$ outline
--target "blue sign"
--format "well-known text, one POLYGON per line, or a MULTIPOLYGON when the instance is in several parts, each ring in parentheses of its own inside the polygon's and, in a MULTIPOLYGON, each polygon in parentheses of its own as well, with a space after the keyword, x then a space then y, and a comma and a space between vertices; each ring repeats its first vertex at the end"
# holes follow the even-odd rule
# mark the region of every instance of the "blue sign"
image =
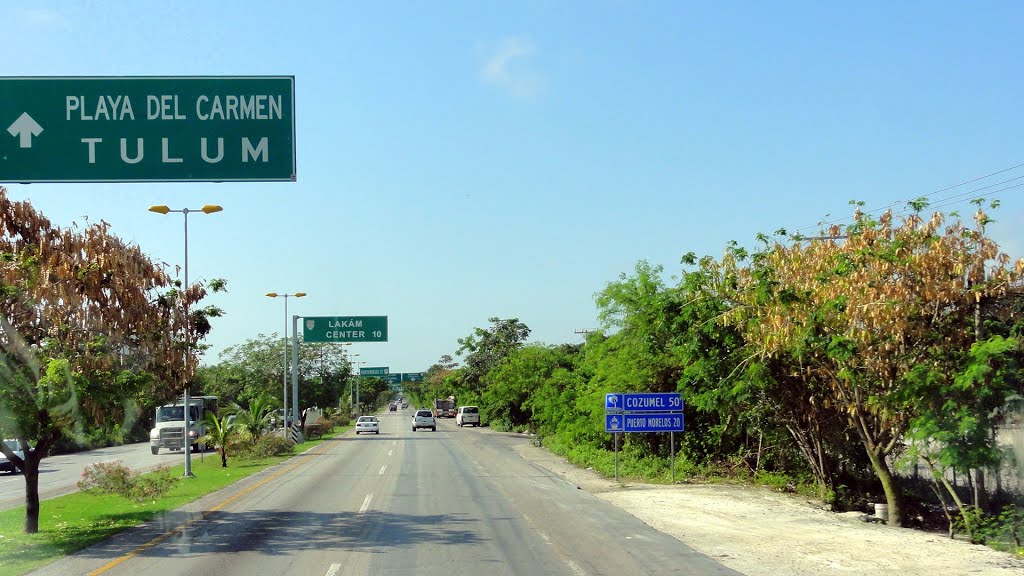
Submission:
POLYGON ((606 412, 614 412, 608 408, 609 402, 614 400, 609 397, 619 396, 615 401, 620 407, 618 411, 629 413, 642 412, 677 412, 683 410, 683 403, 679 392, 673 393, 640 393, 610 394, 606 395, 606 412))
POLYGON ((616 393, 606 394, 605 403, 605 407, 606 413, 615 413, 623 411, 624 398, 624 394, 616 393))
POLYGON ((645 413, 643 414, 606 414, 606 432, 684 432, 684 416, 680 413, 645 413))

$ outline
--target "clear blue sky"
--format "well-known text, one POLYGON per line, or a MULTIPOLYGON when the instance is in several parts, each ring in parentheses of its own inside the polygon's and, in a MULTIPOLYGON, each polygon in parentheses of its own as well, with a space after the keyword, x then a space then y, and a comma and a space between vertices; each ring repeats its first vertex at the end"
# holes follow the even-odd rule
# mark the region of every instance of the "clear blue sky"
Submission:
MULTIPOLYGON (((181 218, 147 213, 150 204, 197 208, 208 203, 223 204, 223 213, 190 217, 190 265, 192 278, 227 278, 230 293, 210 299, 227 311, 209 338, 214 353, 262 333, 282 333, 284 305, 263 293, 305 291, 309 297, 291 302, 290 311, 302 315, 389 315, 390 343, 353 345, 361 360, 397 371, 422 371, 490 316, 518 317, 533 329, 533 340, 554 343, 581 341, 573 330, 597 327, 593 295, 643 258, 675 272, 685 251, 718 255, 730 238, 750 245, 755 233, 812 226, 827 215, 846 217, 853 198, 875 209, 1022 163, 1024 4, 1017 2, 812 2, 583 2, 2 2, 0 12, 5 31, 0 67, 5 75, 295 75, 296 85, 298 183, 11 185, 10 197, 28 200, 58 224, 100 219, 161 262, 182 263, 181 218)), ((1002 192, 995 235, 1014 258, 1024 249, 1022 188, 1002 192)), ((973 186, 1024 175, 1021 167, 973 186)), ((935 197, 971 190, 970 185, 935 197)))

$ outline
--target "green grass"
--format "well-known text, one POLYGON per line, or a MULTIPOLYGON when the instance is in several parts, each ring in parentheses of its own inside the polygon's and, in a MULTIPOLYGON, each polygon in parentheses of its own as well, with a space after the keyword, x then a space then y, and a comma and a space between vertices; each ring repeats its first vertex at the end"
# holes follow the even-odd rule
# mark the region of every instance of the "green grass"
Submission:
MULTIPOLYGON (((243 460, 229 456, 227 469, 221 467, 219 454, 209 452, 201 460, 196 454, 192 459, 192 468, 196 478, 183 479, 165 496, 158 500, 140 504, 116 495, 76 493, 40 501, 39 532, 35 534, 24 534, 25 506, 0 512, 0 573, 9 576, 21 575, 104 540, 122 531, 145 522, 290 458, 286 456, 254 460, 243 460)), ((295 447, 296 455, 352 428, 346 425, 321 439, 306 442, 295 447)), ((184 465, 171 467, 172 476, 180 477, 184 472, 184 465)))

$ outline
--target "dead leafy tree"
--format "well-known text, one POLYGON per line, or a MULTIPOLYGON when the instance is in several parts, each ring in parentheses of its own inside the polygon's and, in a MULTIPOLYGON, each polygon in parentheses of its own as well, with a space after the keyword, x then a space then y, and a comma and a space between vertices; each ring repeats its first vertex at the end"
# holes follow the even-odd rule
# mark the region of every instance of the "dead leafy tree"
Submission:
MULTIPOLYGON (((153 262, 136 246, 129 245, 110 234, 107 222, 58 229, 27 202, 10 201, 0 187, 0 366, 0 432, 6 437, 16 436, 27 448, 22 460, 0 443, 0 450, 24 471, 26 490, 26 533, 37 533, 39 512, 38 477, 39 462, 62 434, 74 434, 80 410, 91 401, 78 395, 77 382, 101 378, 129 365, 155 373, 160 381, 174 383, 183 381, 175 376, 189 374, 196 361, 183 355, 175 344, 182 341, 183 298, 168 288, 173 285, 164 267, 153 262)), ((185 297, 198 301, 206 293, 201 286, 192 286, 185 297)), ((199 324, 188 338, 195 342, 209 327, 199 324)))
POLYGON ((853 223, 845 231, 835 227, 824 234, 829 239, 768 241, 742 275, 740 302, 729 319, 743 329, 746 340, 762 358, 788 357, 800 370, 802 380, 823 384, 809 390, 815 402, 844 414, 848 427, 856 433, 885 492, 892 524, 900 525, 898 491, 888 458, 903 446, 904 436, 914 416, 927 408, 922 400, 921 386, 940 386, 957 372, 948 368, 966 356, 975 340, 973 319, 976 299, 1003 295, 1020 280, 1024 262, 1011 266, 1009 259, 983 232, 988 217, 979 210, 974 230, 957 221, 947 225, 944 215, 937 213, 926 221, 915 212, 896 222, 889 211, 876 220, 857 210, 853 223), (921 367, 929 367, 926 379, 921 377, 921 367))

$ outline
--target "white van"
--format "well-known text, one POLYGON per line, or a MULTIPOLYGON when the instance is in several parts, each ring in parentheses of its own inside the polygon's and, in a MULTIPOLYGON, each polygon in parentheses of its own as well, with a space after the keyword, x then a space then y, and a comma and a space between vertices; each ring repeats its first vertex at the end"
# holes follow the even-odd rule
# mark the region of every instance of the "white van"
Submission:
POLYGON ((480 418, 478 406, 462 406, 458 408, 456 416, 456 425, 460 427, 468 425, 480 426, 480 418))

